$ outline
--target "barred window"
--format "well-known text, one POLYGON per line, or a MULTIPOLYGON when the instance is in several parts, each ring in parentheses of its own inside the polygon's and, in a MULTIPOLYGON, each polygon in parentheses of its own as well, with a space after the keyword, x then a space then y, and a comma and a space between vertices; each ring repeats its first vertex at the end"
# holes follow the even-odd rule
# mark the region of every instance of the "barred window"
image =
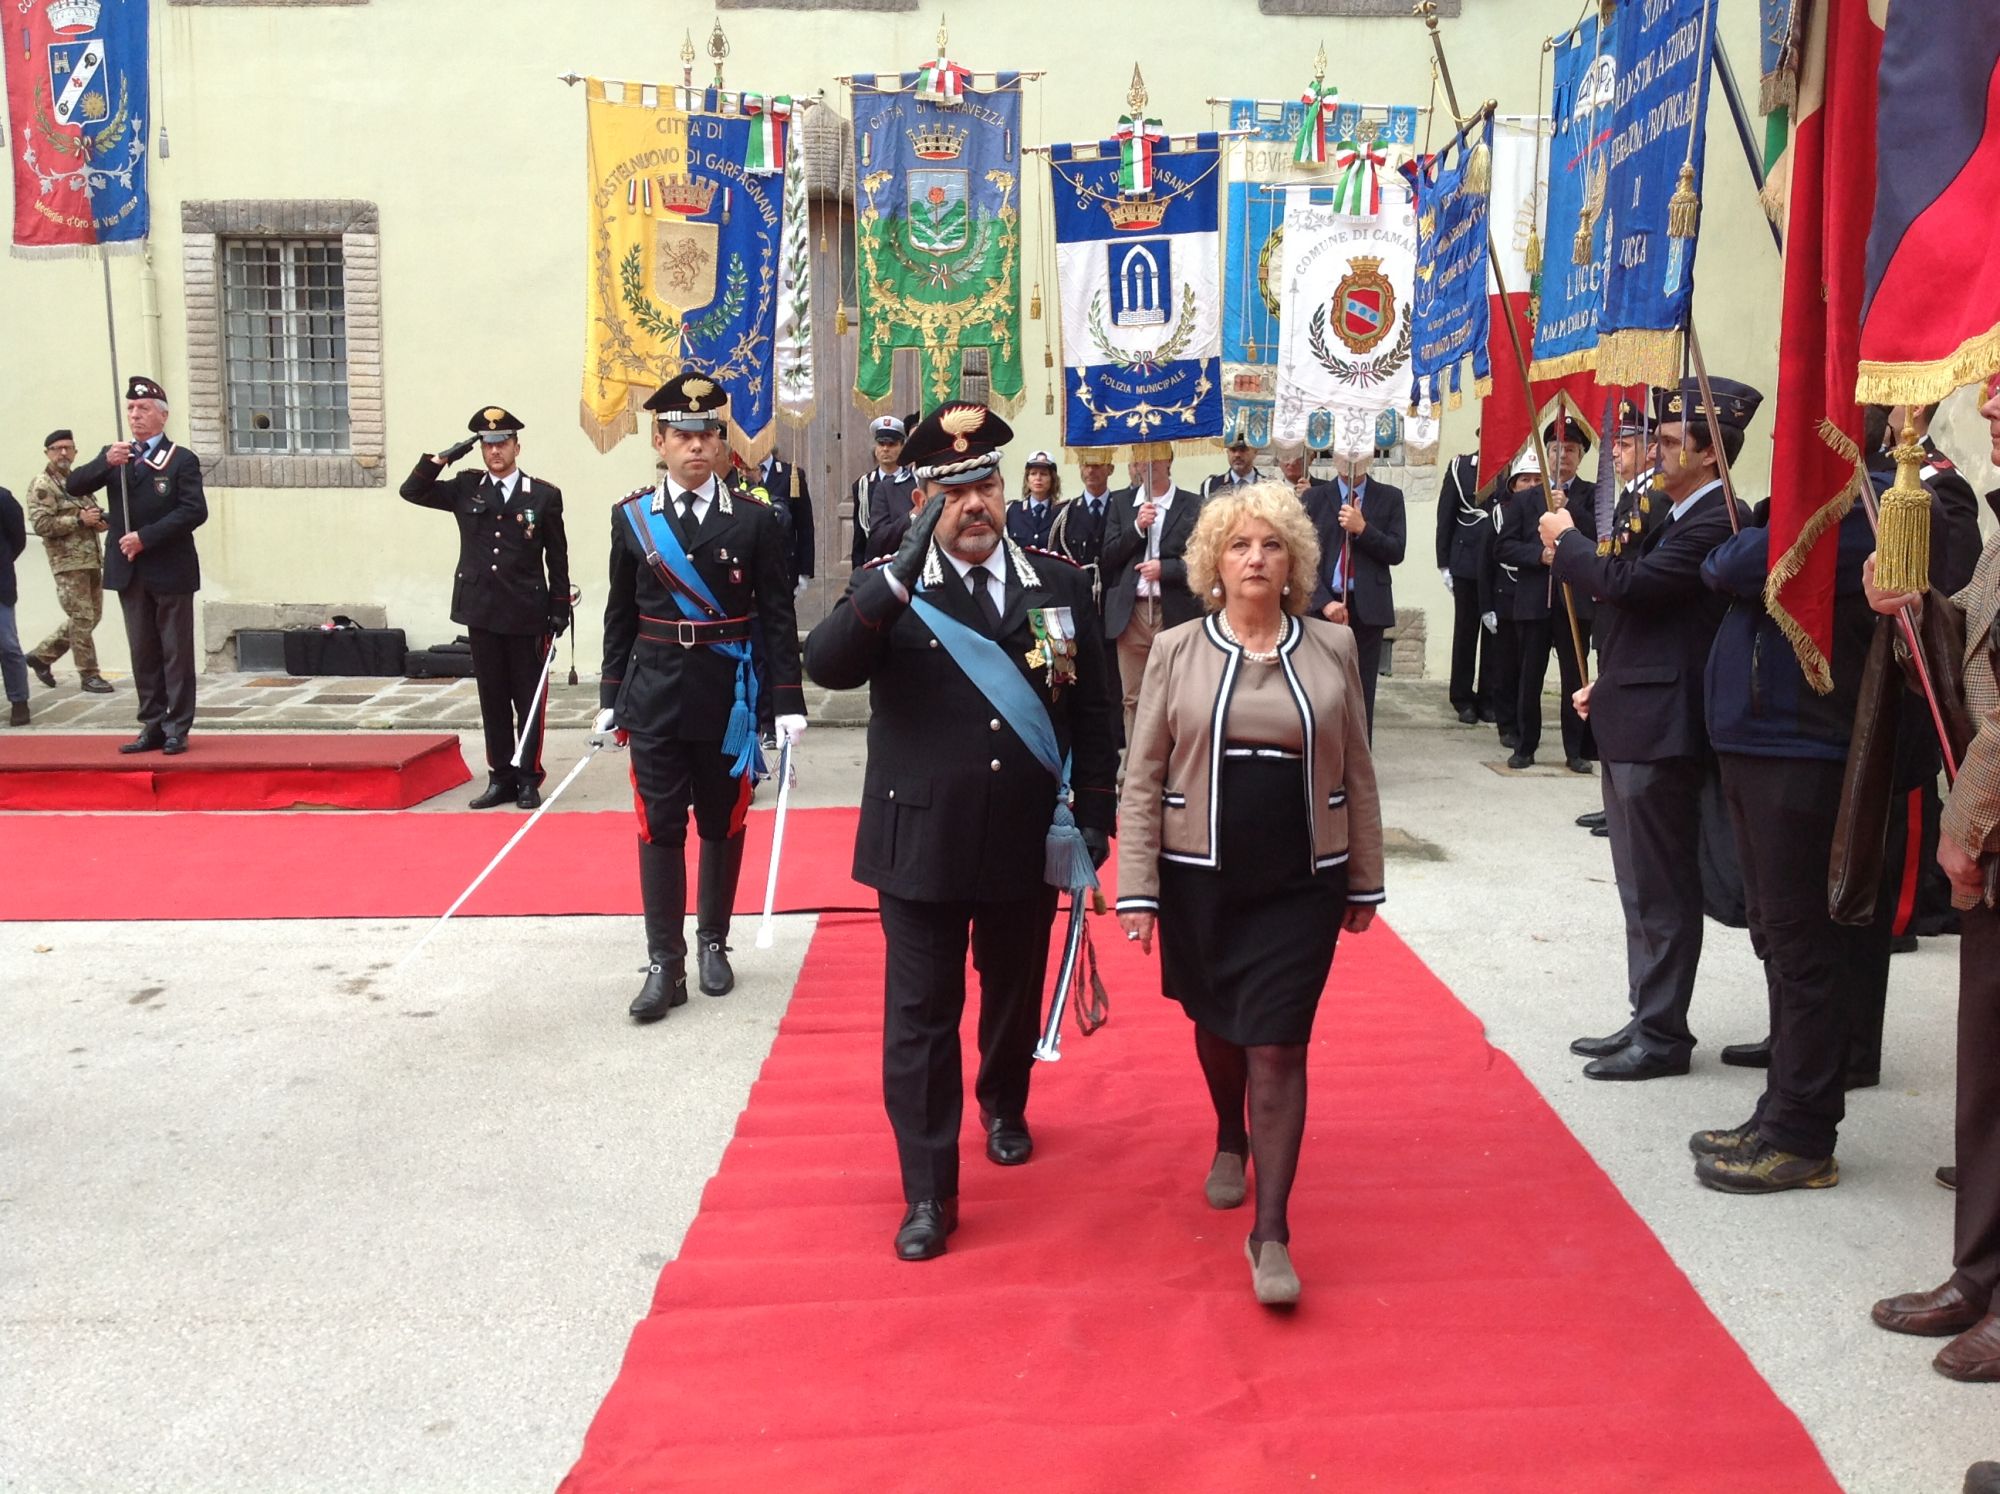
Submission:
POLYGON ((222 240, 227 446, 231 454, 333 455, 351 452, 345 276, 342 239, 231 238, 222 240))

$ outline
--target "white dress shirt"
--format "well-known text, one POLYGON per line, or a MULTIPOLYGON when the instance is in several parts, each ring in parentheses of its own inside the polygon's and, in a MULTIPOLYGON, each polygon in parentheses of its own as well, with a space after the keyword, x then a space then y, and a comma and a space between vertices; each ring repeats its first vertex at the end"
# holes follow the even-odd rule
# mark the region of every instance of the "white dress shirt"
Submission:
MULTIPOLYGON (((1161 541, 1171 507, 1178 490, 1171 484, 1164 493, 1155 497, 1149 496, 1142 488, 1137 496, 1137 507, 1150 501, 1157 509, 1154 524, 1147 533, 1144 559, 1156 561, 1160 558, 1161 541)), ((1158 597, 1162 592, 1157 580, 1148 580, 1142 576, 1138 580, 1136 594, 1140 597, 1158 597)))

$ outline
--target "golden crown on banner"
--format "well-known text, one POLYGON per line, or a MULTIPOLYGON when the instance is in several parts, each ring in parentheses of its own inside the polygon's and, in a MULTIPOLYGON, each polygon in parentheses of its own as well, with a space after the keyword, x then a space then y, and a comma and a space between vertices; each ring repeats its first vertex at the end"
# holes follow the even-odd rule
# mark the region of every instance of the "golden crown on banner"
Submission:
POLYGON ((681 215, 698 216, 709 209, 717 189, 713 183, 704 179, 674 178, 662 178, 659 183, 661 204, 667 210, 681 215))
POLYGON ((101 0, 52 0, 47 9, 47 16, 53 31, 63 35, 80 35, 96 28, 101 9, 101 0))
POLYGON ((1165 206, 1150 196, 1122 196, 1105 202, 1105 210, 1114 228, 1120 230, 1145 230, 1158 227, 1164 216, 1165 206))
POLYGON ((969 129, 941 125, 932 125, 905 131, 918 158, 928 160, 954 160, 960 157, 969 138, 969 129))

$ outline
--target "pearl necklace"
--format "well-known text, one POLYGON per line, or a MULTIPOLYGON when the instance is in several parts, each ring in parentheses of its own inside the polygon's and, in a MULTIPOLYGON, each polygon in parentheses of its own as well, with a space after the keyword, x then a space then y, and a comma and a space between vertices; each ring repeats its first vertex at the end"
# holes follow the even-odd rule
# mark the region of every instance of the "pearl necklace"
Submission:
POLYGON ((1220 610, 1216 613, 1219 628, 1226 640, 1241 651, 1244 658, 1252 662, 1271 663, 1277 660, 1279 646, 1289 632, 1289 619, 1282 619, 1277 640, 1272 648, 1266 651, 1254 651, 1244 646, 1234 631, 1227 617, 1226 610, 1220 610))

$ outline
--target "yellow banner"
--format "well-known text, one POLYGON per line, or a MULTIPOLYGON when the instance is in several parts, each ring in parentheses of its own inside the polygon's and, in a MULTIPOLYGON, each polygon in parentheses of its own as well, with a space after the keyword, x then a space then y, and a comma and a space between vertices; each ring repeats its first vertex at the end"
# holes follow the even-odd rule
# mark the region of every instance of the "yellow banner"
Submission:
POLYGON ((602 452, 638 430, 644 401, 681 367, 683 311, 705 305, 714 296, 716 260, 715 225, 693 222, 669 208, 675 194, 688 190, 688 115, 676 105, 673 89, 661 89, 657 104, 645 103, 636 85, 626 85, 622 97, 613 101, 600 79, 587 79, 589 209, 590 213, 586 346, 580 417, 584 430, 602 452))

